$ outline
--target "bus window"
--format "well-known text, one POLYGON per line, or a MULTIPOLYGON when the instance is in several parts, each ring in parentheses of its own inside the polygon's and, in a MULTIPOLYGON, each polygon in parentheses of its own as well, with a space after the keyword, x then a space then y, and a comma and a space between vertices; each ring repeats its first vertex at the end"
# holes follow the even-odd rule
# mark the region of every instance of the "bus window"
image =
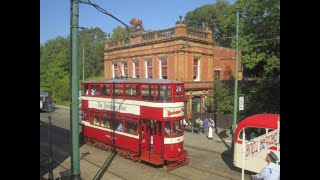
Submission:
MULTIPOLYGON (((262 135, 266 134, 266 130, 265 128, 261 128, 247 127, 249 128, 245 128, 246 140, 250 141, 251 140, 262 135)), ((242 139, 243 129, 239 135, 239 138, 242 139)))

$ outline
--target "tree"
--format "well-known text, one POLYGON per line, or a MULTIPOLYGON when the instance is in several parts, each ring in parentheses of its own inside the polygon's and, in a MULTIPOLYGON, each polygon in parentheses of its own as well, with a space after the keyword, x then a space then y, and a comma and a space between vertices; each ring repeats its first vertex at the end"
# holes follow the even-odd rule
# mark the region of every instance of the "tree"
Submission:
POLYGON ((208 112, 214 112, 219 115, 225 115, 232 114, 233 110, 233 100, 234 102, 233 96, 231 90, 231 88, 229 87, 224 83, 219 80, 215 80, 213 84, 214 84, 213 90, 211 95, 209 97, 209 102, 208 102, 210 111, 208 112))
MULTIPOLYGON (((88 28, 90 29, 85 29, 80 31, 79 34, 79 53, 78 58, 79 56, 79 69, 82 69, 83 63, 83 61, 80 61, 83 57, 83 50, 85 55, 84 59, 85 75, 85 77, 101 76, 103 75, 104 63, 104 43, 106 36, 106 34, 99 28, 88 28)), ((79 71, 79 77, 82 76, 82 71, 79 71)))
POLYGON ((125 38, 129 36, 129 34, 128 29, 124 28, 120 26, 118 26, 112 30, 111 40, 116 41, 120 40, 124 40, 125 38))
POLYGON ((40 45, 40 91, 46 91, 51 93, 54 100, 59 101, 67 101, 69 98, 69 81, 68 83, 69 75, 69 40, 59 35, 57 38, 48 41, 42 45, 40 45))
MULTIPOLYGON (((270 76, 275 77, 280 74, 280 0, 270 0, 266 1, 254 0, 238 0, 232 7, 234 14, 236 7, 239 7, 240 15, 240 41, 239 45, 242 52, 242 62, 244 66, 245 76, 251 76, 268 77, 270 76)), ((235 48, 235 37, 232 41, 231 47, 235 48)))
POLYGON ((203 24, 211 29, 213 34, 214 41, 219 45, 227 45, 229 44, 231 39, 228 37, 231 37, 233 30, 231 29, 232 27, 230 24, 229 18, 230 12, 230 5, 228 1, 224 0, 217 0, 216 3, 212 4, 208 4, 198 8, 186 14, 185 19, 186 23, 189 28, 193 28, 195 29, 202 28, 203 24))
MULTIPOLYGON (((280 0, 270 0, 266 1, 254 0, 238 0, 234 4, 230 4, 224 1, 218 1, 213 4, 205 5, 192 11, 187 13, 186 20, 188 27, 200 27, 202 22, 209 22, 209 26, 212 30, 214 39, 217 45, 226 46, 236 49, 236 10, 239 9, 240 20, 239 45, 239 49, 242 55, 243 77, 256 76, 262 78, 254 86, 244 87, 246 89, 245 96, 245 109, 242 113, 248 115, 265 112, 276 113, 280 111, 280 100, 279 96, 280 82, 280 0), (232 36, 232 40, 227 38, 232 36)), ((232 96, 229 86, 219 88, 219 83, 216 87, 217 93, 210 96, 208 106, 220 113, 232 113, 229 108, 234 106, 230 105, 232 96), (212 107, 217 107, 216 109, 212 107)))

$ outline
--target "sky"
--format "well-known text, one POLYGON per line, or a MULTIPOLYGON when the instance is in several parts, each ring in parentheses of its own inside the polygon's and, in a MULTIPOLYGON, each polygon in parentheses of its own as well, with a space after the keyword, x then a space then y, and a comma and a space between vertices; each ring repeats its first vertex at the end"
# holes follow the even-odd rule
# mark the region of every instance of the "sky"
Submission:
MULTIPOLYGON (((179 20, 179 16, 185 16, 187 12, 191 11, 206 4, 213 4, 216 0, 115 0, 111 1, 105 0, 89 0, 94 4, 99 6, 120 20, 128 25, 130 25, 131 18, 141 19, 145 30, 159 30, 174 27, 177 20, 179 20)), ((51 39, 61 36, 67 37, 70 32, 70 0, 40 0, 40 43, 42 44, 51 39)), ((106 33, 111 33, 114 28, 118 26, 124 27, 121 23, 109 16, 102 13, 90 5, 79 3, 79 27, 92 28, 98 27, 106 33)), ((234 3, 234 0, 229 0, 230 3, 234 3)))

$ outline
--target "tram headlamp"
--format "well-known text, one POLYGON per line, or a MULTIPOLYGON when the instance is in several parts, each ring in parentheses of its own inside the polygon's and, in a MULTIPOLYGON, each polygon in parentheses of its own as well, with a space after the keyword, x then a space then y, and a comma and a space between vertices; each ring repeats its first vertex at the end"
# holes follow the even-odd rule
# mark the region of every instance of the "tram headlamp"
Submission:
POLYGON ((180 148, 177 149, 179 153, 181 150, 180 148))

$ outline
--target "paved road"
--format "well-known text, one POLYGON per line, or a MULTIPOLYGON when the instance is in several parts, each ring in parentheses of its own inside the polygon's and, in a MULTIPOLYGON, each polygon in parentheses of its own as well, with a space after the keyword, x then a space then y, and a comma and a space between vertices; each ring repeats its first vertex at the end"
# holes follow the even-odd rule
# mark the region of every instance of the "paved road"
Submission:
MULTIPOLYGON (((223 152, 224 146, 229 144, 223 144, 223 142, 208 140, 201 134, 198 135, 190 133, 186 133, 185 138, 185 147, 189 153, 190 163, 188 166, 184 166, 169 172, 165 171, 164 168, 158 168, 152 167, 143 163, 135 162, 124 158, 107 151, 102 150, 86 145, 80 145, 80 153, 81 157, 80 164, 80 170, 82 179, 154 179, 215 179, 219 180, 228 179, 241 179, 241 172, 232 166, 232 160, 229 153, 223 152), (208 147, 193 148, 198 144, 196 142, 203 144, 205 143, 212 142, 214 146, 207 145, 208 147), (216 151, 212 151, 212 147, 215 147, 216 151), (222 152, 219 152, 218 146, 222 152)), ((59 107, 52 114, 52 123, 53 121, 52 132, 53 152, 54 166, 53 164, 55 178, 60 176, 59 172, 63 171, 71 168, 70 159, 70 134, 68 130, 70 127, 70 122, 69 109, 57 106, 59 107)), ((48 162, 47 158, 48 146, 48 130, 47 126, 48 118, 48 113, 40 113, 40 179, 46 179, 48 170, 48 162)), ((245 179, 249 179, 246 174, 245 179)))

